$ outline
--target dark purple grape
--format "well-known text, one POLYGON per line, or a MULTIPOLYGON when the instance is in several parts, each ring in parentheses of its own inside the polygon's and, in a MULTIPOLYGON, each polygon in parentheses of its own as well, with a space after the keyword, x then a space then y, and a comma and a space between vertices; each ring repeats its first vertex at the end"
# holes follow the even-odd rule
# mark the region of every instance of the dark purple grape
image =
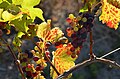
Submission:
POLYGON ((23 72, 26 72, 26 66, 24 67, 22 67, 23 72))
POLYGON ((39 42, 40 41, 39 38, 40 37, 34 36, 33 40, 36 42, 39 42))
POLYGON ((27 58, 24 58, 20 60, 21 64, 23 62, 27 62, 27 58))
POLYGON ((87 22, 89 23, 93 22, 94 18, 95 17, 89 17, 87 22))
POLYGON ((71 52, 75 51, 75 49, 76 48, 72 47, 70 49, 71 52))
POLYGON ((73 33, 71 36, 71 38, 75 38, 74 39, 77 37, 77 33, 73 33))
POLYGON ((74 40, 70 43, 72 44, 74 48, 77 48, 78 46, 78 44, 76 40, 74 40))
POLYGON ((25 53, 29 54, 28 55, 28 58, 32 58, 33 56, 33 55, 30 51, 26 50, 25 49, 25 53))
POLYGON ((33 78, 32 77, 32 72, 30 71, 26 71, 26 77, 29 79, 33 78))
POLYGON ((85 32, 81 34, 81 38, 84 39, 88 38, 87 37, 87 32, 85 32))
POLYGON ((44 69, 44 67, 39 64, 38 64, 35 69, 36 71, 40 71, 44 69))
POLYGON ((80 12, 79 15, 82 15, 84 13, 80 12))
POLYGON ((84 22, 81 20, 80 20, 77 22, 81 25, 83 25, 84 22))

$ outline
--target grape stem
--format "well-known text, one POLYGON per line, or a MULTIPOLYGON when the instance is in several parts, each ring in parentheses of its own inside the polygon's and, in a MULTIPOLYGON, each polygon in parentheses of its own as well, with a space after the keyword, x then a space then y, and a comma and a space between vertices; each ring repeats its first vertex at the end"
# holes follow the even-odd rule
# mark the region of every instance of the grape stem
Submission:
POLYGON ((93 41, 92 30, 90 32, 90 50, 89 55, 90 53, 90 58, 91 60, 95 58, 95 55, 93 53, 93 49, 92 51, 93 47, 93 41))
POLYGON ((11 47, 6 40, 3 40, 5 39, 1 37, 0 39, 5 43, 10 52, 14 59, 15 63, 18 68, 18 69, 20 72, 22 76, 22 79, 26 79, 23 72, 21 66, 20 68, 20 63, 16 56, 14 51, 13 51, 11 47))

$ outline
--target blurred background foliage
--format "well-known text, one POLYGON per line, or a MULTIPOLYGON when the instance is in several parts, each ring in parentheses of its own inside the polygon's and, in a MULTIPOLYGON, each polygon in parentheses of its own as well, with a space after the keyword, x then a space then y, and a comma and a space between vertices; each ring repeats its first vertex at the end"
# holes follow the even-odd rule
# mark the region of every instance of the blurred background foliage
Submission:
MULTIPOLYGON (((81 0, 41 0, 41 3, 34 7, 38 7, 42 9, 43 10, 45 19, 52 19, 52 27, 60 27, 65 33, 65 29, 70 26, 67 24, 66 19, 70 13, 72 13, 77 16, 80 8, 84 5, 81 4, 81 0)), ((120 28, 119 28, 116 30, 108 28, 107 26, 102 24, 99 20, 97 16, 94 22, 93 33, 94 44, 93 51, 98 57, 99 57, 116 48, 120 47, 120 28)), ((116 69, 113 68, 107 65, 99 63, 95 63, 80 69, 74 72, 73 71, 73 75, 71 79, 120 79, 120 70, 116 69)), ((15 65, 14 66, 14 61, 8 50, 5 46, 0 46, 0 79, 19 79, 21 78, 17 69, 15 65)), ((87 41, 88 42, 85 42, 80 54, 77 60, 76 59, 76 64, 88 59, 89 55, 89 35, 87 41)), ((120 51, 106 57, 107 58, 115 61, 119 63, 120 63, 120 51)), ((28 41, 23 41, 22 50, 31 49, 33 49, 34 46, 28 41)), ((5 35, 3 36, 12 46, 12 43, 11 43, 15 34, 12 30, 12 33, 9 35, 5 35)), ((45 71, 44 74, 45 75, 47 79, 50 79, 50 76, 48 71, 50 71, 49 66, 43 71, 45 71)), ((35 23, 41 23, 41 20, 37 18, 36 17, 35 23)), ((17 54, 17 49, 13 47, 13 48, 16 52, 17 54)))

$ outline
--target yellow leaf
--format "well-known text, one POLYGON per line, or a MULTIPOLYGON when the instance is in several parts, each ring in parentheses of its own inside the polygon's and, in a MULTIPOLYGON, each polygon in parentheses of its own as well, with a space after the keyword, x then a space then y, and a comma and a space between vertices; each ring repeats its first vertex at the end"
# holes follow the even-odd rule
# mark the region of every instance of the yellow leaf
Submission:
POLYGON ((2 14, 2 19, 3 17, 4 21, 8 21, 15 17, 15 16, 8 12, 9 11, 4 11, 2 14))
MULTIPOLYGON (((103 25, 105 22, 107 26, 111 28, 117 29, 120 21, 120 8, 115 5, 111 4, 114 3, 116 1, 112 0, 112 3, 110 2, 107 1, 109 0, 102 0, 102 13, 99 18, 101 20, 102 20, 103 25), (113 1, 114 1, 114 2, 113 2, 113 1)), ((119 5, 120 1, 118 1, 118 3, 119 5)))
POLYGON ((51 27, 49 23, 44 22, 42 23, 39 25, 38 24, 37 35, 38 37, 43 39, 44 41, 48 41, 53 43, 53 42, 57 41, 60 37, 64 35, 62 31, 61 31, 59 27, 54 27, 56 28, 51 29, 51 27))
MULTIPOLYGON (((72 58, 71 55, 70 55, 66 52, 69 52, 71 47, 72 46, 69 47, 68 45, 64 44, 63 47, 59 48, 54 52, 53 53, 53 60, 52 61, 55 67, 58 71, 60 74, 61 74, 72 67, 73 66, 76 64, 74 62, 76 58, 72 58)), ((54 79, 58 76, 52 67, 51 68, 51 75, 53 79, 54 79)))

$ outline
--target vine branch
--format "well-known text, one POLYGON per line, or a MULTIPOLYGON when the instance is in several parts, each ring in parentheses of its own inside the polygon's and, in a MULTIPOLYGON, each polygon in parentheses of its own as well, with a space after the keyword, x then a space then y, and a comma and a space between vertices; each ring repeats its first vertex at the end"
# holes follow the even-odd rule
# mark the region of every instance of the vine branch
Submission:
POLYGON ((22 76, 22 79, 26 79, 22 70, 20 66, 19 60, 17 58, 14 52, 11 47, 7 42, 8 41, 3 40, 5 39, 1 37, 0 38, 6 45, 14 59, 15 63, 18 68, 18 69, 20 72, 22 76))
POLYGON ((114 61, 108 60, 109 59, 97 58, 97 57, 93 59, 94 60, 89 59, 83 62, 76 65, 67 71, 66 71, 62 74, 57 77, 56 79, 60 79, 66 77, 67 76, 74 71, 80 69, 82 67, 84 67, 90 65, 90 64, 98 62, 107 64, 117 68, 120 69, 120 65, 114 61))

